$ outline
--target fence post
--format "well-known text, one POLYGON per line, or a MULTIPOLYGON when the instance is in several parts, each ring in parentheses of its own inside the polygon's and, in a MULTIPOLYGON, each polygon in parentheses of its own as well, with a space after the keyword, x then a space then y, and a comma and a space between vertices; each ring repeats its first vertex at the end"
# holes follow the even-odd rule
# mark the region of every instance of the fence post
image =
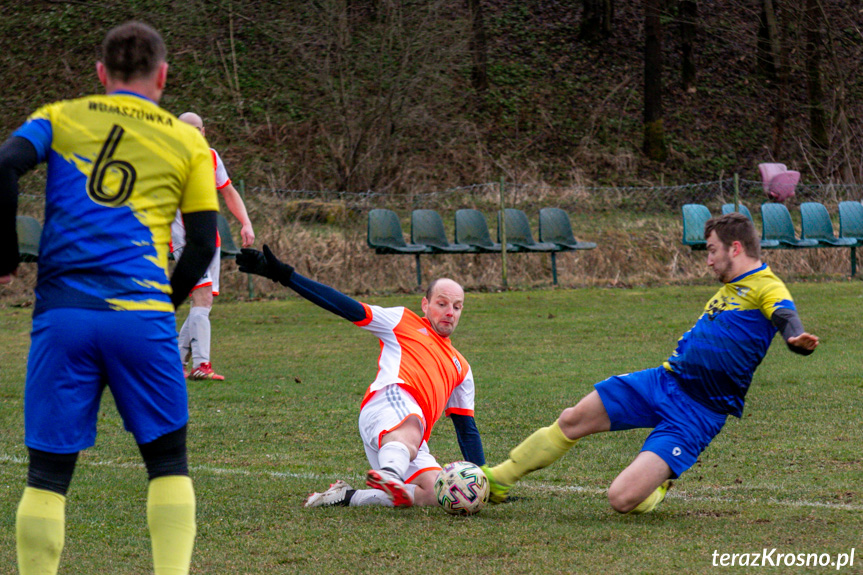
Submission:
POLYGON ((502 176, 499 186, 500 209, 499 216, 499 231, 501 246, 502 283, 503 288, 508 288, 507 278, 506 257, 506 244, 507 246, 506 229, 505 202, 505 184, 504 179, 502 176))
MULTIPOLYGON (((248 289, 249 299, 254 299, 255 296, 253 279, 251 274, 247 274, 247 283, 248 289)), ((242 199, 244 204, 246 204, 245 197, 245 185, 244 180, 240 180, 238 184, 238 191, 242 199)))

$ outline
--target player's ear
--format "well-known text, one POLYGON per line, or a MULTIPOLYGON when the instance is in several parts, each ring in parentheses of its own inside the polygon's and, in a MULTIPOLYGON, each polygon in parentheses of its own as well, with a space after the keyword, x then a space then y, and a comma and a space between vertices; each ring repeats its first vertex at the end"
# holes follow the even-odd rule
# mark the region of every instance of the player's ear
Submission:
POLYGON ((168 65, 166 62, 162 62, 159 66, 156 77, 156 82, 158 90, 163 90, 166 84, 167 79, 168 65))
POLYGON ((427 314, 427 311, 429 303, 428 299, 425 297, 423 297, 421 303, 421 308, 424 314, 427 314))
POLYGON ((104 65, 101 61, 97 61, 96 66, 96 70, 98 79, 103 86, 107 86, 108 77, 107 75, 107 71, 104 65))

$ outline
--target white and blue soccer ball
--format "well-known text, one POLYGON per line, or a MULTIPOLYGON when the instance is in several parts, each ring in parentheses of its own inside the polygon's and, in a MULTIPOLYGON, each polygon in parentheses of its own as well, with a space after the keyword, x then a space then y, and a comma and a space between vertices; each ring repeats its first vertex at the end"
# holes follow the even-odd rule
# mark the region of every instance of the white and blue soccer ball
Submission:
POLYGON ((434 490, 438 503, 448 513, 455 515, 471 515, 479 512, 488 502, 490 491, 489 482, 482 470, 474 464, 466 461, 457 461, 445 465, 436 480, 434 486, 434 490))

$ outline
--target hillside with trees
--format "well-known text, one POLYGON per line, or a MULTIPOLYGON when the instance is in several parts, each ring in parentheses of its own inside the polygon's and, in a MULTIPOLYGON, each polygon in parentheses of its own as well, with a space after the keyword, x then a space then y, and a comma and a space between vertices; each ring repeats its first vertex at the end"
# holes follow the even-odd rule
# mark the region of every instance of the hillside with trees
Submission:
POLYGON ((136 17, 163 31, 170 53, 169 86, 162 105, 176 113, 194 109, 207 120, 208 136, 235 172, 254 185, 282 188, 400 193, 438 189, 500 179, 541 181, 553 184, 632 185, 707 181, 737 173, 754 180, 758 162, 779 161, 801 171, 808 182, 858 182, 861 178, 863 27, 860 0, 727 0, 719 3, 690 0, 321 0, 310 2, 203 0, 171 1, 137 0, 120 3, 57 0, 5 1, 0 22, 0 100, 3 132, 8 134, 40 104, 101 90, 93 70, 102 36, 112 25, 136 17))

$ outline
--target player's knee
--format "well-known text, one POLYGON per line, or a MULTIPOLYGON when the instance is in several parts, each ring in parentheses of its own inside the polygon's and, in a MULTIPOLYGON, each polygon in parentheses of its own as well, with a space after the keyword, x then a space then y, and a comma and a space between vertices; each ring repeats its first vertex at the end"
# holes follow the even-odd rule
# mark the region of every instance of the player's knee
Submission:
POLYGON ((66 454, 58 454, 37 450, 30 448, 29 453, 29 462, 27 480, 27 486, 50 491, 65 496, 71 481, 77 459, 78 453, 66 454))
POLYGON ((609 489, 607 495, 609 503, 614 510, 620 513, 624 514, 629 512, 637 506, 640 502, 633 494, 632 492, 619 487, 613 483, 609 489))
POLYGON ((147 470, 149 480, 164 476, 175 475, 188 475, 188 466, 186 444, 186 425, 179 429, 164 435, 154 441, 144 444, 139 444, 139 448, 147 470))

